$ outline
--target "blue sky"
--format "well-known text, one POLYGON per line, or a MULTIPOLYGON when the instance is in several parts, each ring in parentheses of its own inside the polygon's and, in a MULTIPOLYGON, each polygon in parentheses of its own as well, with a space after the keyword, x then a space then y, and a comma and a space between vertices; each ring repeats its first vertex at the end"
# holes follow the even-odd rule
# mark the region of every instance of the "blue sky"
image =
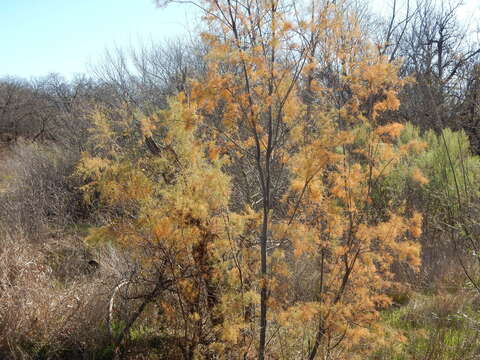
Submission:
POLYGON ((127 47, 139 41, 159 40, 183 36, 189 30, 193 30, 194 22, 191 15, 192 9, 179 5, 170 5, 166 8, 157 8, 152 0, 0 0, 0 78, 7 75, 28 78, 46 75, 50 72, 56 72, 69 78, 75 74, 87 71, 87 64, 98 62, 107 47, 112 48, 116 46, 127 47))
MULTIPOLYGON (((192 13, 193 9, 184 5, 170 5, 166 8, 156 8, 153 0, 0 0, 0 78, 7 75, 27 78, 43 76, 53 71, 70 79, 74 74, 88 71, 88 64, 98 63, 107 48, 121 47, 125 48, 141 41, 160 40, 168 38, 177 38, 195 29, 198 14, 192 13)), ((460 15, 466 22, 476 18, 479 14, 479 0, 465 0, 466 5, 461 8, 460 15)), ((385 0, 369 0, 371 7, 377 10, 385 5, 385 0)))

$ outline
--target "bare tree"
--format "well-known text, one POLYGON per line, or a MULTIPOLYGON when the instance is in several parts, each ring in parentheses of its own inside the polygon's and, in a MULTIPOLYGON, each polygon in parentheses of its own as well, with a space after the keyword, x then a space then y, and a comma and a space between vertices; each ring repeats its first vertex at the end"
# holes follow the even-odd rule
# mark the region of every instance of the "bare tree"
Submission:
POLYGON ((446 126, 456 128, 463 127, 458 122, 458 116, 462 109, 466 94, 465 90, 468 79, 469 70, 480 54, 480 45, 473 37, 467 27, 458 21, 458 11, 462 4, 461 1, 437 3, 431 0, 419 1, 414 4, 409 0, 404 1, 401 5, 398 0, 393 0, 392 12, 388 19, 384 21, 383 34, 379 37, 385 42, 378 46, 384 54, 389 56, 391 61, 402 59, 403 63, 401 70, 402 76, 411 76, 416 81, 405 88, 401 97, 402 104, 399 115, 403 121, 410 121, 424 128, 432 128, 438 131, 446 126), (403 4, 403 16, 397 16, 397 10, 403 4))

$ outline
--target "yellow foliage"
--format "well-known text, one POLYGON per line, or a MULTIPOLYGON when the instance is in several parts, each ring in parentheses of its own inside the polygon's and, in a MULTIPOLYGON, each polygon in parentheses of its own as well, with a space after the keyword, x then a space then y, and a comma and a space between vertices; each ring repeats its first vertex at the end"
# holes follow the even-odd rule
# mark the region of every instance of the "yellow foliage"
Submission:
POLYGON ((144 117, 140 120, 141 130, 143 135, 147 137, 152 137, 153 135, 153 131, 155 128, 155 126, 149 117, 144 117))
MULTIPOLYGON (((155 141, 162 150, 156 155, 137 148, 145 144, 127 145, 125 150, 112 140, 124 136, 131 141, 133 130, 126 127, 132 115, 127 112, 114 121, 100 108, 92 113, 94 153, 83 155, 77 170, 86 183, 83 189, 91 198, 99 192, 108 223, 91 233, 91 238, 112 242, 127 249, 147 287, 166 277, 168 288, 160 297, 168 334, 200 353, 205 348, 227 358, 252 353, 257 345, 259 308, 267 307, 271 338, 268 349, 270 358, 295 358, 304 347, 311 351, 316 338, 320 338, 319 353, 329 348, 329 341, 340 339, 339 350, 346 352, 357 349, 357 357, 369 354, 383 341, 378 309, 391 304, 385 290, 395 283, 391 268, 396 261, 418 269, 421 249, 413 240, 421 235, 422 216, 415 212, 410 218, 403 207, 387 203, 381 213, 373 207, 375 185, 406 154, 423 150, 425 144, 412 142, 398 149, 395 142, 403 128, 398 122, 377 126, 378 113, 399 109, 397 93, 404 82, 397 75, 398 66, 382 56, 363 37, 359 20, 339 5, 312 4, 312 17, 295 19, 281 7, 275 10, 275 3, 259 2, 250 3, 252 13, 223 1, 205 1, 206 19, 217 32, 201 34, 210 52, 205 58, 207 71, 203 79, 190 82, 188 91, 170 99, 166 109, 140 118, 141 134, 155 141), (328 89, 329 84, 307 79, 318 66, 311 44, 298 43, 300 39, 322 39, 322 59, 338 66, 340 87, 352 95, 341 107, 337 105, 338 89, 328 89), (281 52, 287 49, 298 49, 286 56, 281 52), (258 29, 267 29, 267 33, 257 34, 258 29), (280 348, 289 352, 280 356, 280 348)), ((422 185, 429 181, 415 168, 411 177, 422 185)))
POLYGON ((404 125, 399 123, 391 123, 391 124, 380 126, 375 129, 375 133, 379 135, 386 135, 390 137, 391 138, 397 138, 401 133, 404 128, 404 125))
POLYGON ((423 218, 422 214, 416 212, 415 211, 411 219, 411 222, 409 230, 413 237, 418 238, 421 236, 422 232, 422 228, 423 218))
POLYGON ((425 177, 419 168, 415 168, 412 170, 412 174, 411 177, 413 180, 421 185, 423 185, 428 184, 429 180, 425 177))

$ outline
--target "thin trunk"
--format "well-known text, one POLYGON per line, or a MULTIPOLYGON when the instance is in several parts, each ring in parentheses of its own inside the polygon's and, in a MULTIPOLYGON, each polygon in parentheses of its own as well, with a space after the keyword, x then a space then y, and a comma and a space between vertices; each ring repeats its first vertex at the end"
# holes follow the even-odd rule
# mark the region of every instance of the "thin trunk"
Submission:
MULTIPOLYGON (((267 304, 268 296, 268 281, 267 276, 268 272, 267 265, 267 247, 268 233, 269 215, 271 207, 271 161, 274 144, 273 143, 273 121, 274 117, 272 104, 270 103, 268 115, 268 140, 265 157, 265 180, 263 188, 263 221, 261 235, 261 283, 260 316, 260 328, 259 351, 258 360, 265 360, 267 321, 267 314, 268 308, 267 304)), ((272 46, 269 62, 270 62, 270 76, 268 88, 268 94, 270 98, 274 92, 274 84, 275 78, 274 71, 276 59, 275 47, 272 46)), ((275 1, 271 5, 272 27, 272 40, 276 35, 275 26, 276 8, 275 1)))
POLYGON ((261 239, 261 290, 260 313, 260 331, 259 354, 259 360, 264 360, 265 356, 266 333, 267 325, 267 298, 268 294, 267 283, 267 247, 268 225, 268 210, 267 206, 264 206, 264 211, 262 228, 261 239))
MULTIPOLYGON (((339 290, 336 295, 333 301, 333 305, 337 304, 341 299, 344 292, 347 286, 350 276, 360 252, 360 249, 358 249, 355 254, 350 264, 347 257, 344 258, 345 264, 345 272, 339 290)), ((321 341, 326 333, 326 329, 324 327, 324 319, 320 319, 315 342, 310 352, 308 360, 314 360, 318 351, 321 341)))

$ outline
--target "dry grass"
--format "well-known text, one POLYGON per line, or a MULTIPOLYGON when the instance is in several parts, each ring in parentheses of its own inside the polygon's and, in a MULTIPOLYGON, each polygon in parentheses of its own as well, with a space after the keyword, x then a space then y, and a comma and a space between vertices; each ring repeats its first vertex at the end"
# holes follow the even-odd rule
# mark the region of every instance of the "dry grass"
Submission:
MULTIPOLYGON (((127 258, 111 247, 93 250, 87 247, 83 241, 84 229, 76 223, 82 215, 78 213, 82 203, 78 187, 71 175, 76 161, 76 155, 54 145, 21 142, 11 147, 7 156, 0 155, 0 359, 61 359, 108 358, 112 340, 107 327, 108 304, 114 287, 121 281, 131 275, 132 265, 127 258)), ((126 301, 122 308, 127 314, 132 305, 126 301)))
POLYGON ((79 353, 97 351, 109 343, 106 320, 111 283, 105 273, 92 274, 72 277, 66 282, 61 282, 53 271, 45 254, 45 249, 19 238, 7 238, 0 243, 0 358, 32 359, 37 358, 48 359, 61 358, 67 353, 75 352, 79 353))

